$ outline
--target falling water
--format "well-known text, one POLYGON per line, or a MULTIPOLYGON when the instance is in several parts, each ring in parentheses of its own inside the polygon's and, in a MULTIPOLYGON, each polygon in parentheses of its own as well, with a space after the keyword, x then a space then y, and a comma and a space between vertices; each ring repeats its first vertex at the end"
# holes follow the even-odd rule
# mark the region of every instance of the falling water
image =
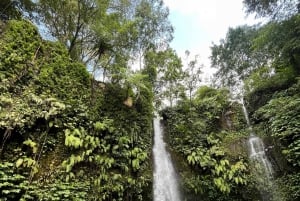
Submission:
POLYGON ((261 197, 263 201, 280 200, 280 199, 276 194, 276 197, 274 191, 275 187, 273 183, 272 184, 273 169, 272 165, 268 159, 266 155, 265 148, 263 142, 260 138, 256 136, 250 123, 248 113, 243 101, 242 100, 242 105, 245 118, 247 122, 248 127, 250 131, 250 137, 248 141, 249 151, 249 155, 250 159, 252 162, 252 166, 254 170, 254 175, 256 176, 259 187, 258 187, 260 191, 261 197))
POLYGON ((250 122, 248 113, 243 100, 242 98, 242 107, 243 111, 247 124, 248 127, 250 131, 250 135, 253 136, 254 136, 253 128, 252 127, 250 122))
POLYGON ((260 171, 262 171, 262 174, 266 176, 268 178, 266 179, 271 179, 271 178, 273 174, 273 170, 272 166, 265 153, 265 149, 264 145, 262 141, 259 137, 253 136, 251 136, 248 141, 249 145, 250 155, 250 159, 255 160, 263 167, 260 171))
POLYGON ((154 145, 153 149, 154 159, 154 180, 153 185, 154 197, 154 201, 180 201, 180 194, 178 189, 178 185, 177 178, 171 159, 170 155, 166 149, 166 145, 163 139, 163 132, 160 123, 160 119, 154 119, 154 145))
POLYGON ((273 169, 271 164, 266 155, 264 145, 262 141, 259 137, 255 136, 255 134, 251 125, 250 122, 247 110, 245 106, 244 102, 242 102, 242 105, 245 118, 247 122, 247 124, 250 130, 250 137, 248 141, 249 147, 249 151, 250 159, 252 159, 258 161, 263 167, 263 169, 267 178, 271 178, 273 173, 273 169))

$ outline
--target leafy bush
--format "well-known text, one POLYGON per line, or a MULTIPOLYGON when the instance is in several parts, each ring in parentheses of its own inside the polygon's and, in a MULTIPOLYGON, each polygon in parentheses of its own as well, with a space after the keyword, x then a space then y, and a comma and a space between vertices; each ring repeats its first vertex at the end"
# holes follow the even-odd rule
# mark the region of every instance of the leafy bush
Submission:
POLYGON ((292 173, 290 174, 284 175, 276 180, 277 184, 280 186, 282 195, 281 195, 284 200, 289 201, 299 200, 300 198, 300 173, 292 173))

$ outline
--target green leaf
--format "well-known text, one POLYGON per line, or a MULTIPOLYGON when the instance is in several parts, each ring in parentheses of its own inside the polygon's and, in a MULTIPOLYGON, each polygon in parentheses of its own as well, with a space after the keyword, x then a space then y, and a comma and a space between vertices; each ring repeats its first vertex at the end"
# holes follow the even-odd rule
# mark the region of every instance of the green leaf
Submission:
POLYGON ((16 165, 17 169, 19 167, 23 164, 23 159, 21 158, 16 161, 16 165))

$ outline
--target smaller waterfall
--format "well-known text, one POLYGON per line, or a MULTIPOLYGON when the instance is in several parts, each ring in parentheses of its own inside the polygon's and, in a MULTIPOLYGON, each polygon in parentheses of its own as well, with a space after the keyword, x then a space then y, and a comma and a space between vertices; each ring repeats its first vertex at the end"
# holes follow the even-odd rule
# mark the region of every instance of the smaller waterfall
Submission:
POLYGON ((266 174, 264 175, 268 178, 271 178, 273 173, 273 169, 271 164, 266 155, 264 145, 262 141, 259 137, 255 136, 255 134, 252 127, 250 122, 248 113, 244 103, 244 101, 242 101, 242 105, 245 118, 250 131, 250 137, 248 141, 249 147, 249 151, 250 159, 255 160, 260 164, 263 166, 263 172, 266 174))
POLYGON ((249 145, 250 159, 255 160, 261 165, 262 165, 262 167, 260 171, 262 171, 262 174, 266 176, 267 178, 268 179, 272 179, 271 178, 273 174, 273 170, 272 166, 265 153, 265 148, 263 143, 261 139, 255 136, 251 136, 248 141, 249 145))
POLYGON ((242 100, 242 105, 245 118, 247 122, 248 127, 250 131, 250 137, 248 141, 249 153, 249 157, 251 161, 251 165, 255 176, 258 183, 258 188, 260 192, 261 198, 264 201, 280 200, 279 198, 274 191, 274 185, 272 181, 273 173, 273 169, 272 165, 266 155, 265 148, 263 142, 259 137, 255 136, 255 134, 251 125, 249 118, 248 113, 243 101, 242 100))
POLYGON ((171 159, 170 155, 166 149, 166 145, 163 139, 163 132, 160 123, 160 119, 154 119, 154 144, 153 148, 154 160, 154 180, 153 185, 154 197, 154 201, 180 201, 180 194, 178 189, 178 185, 177 178, 171 159))
POLYGON ((242 98, 242 107, 243 111, 246 121, 248 127, 250 131, 250 135, 253 136, 254 136, 253 128, 252 128, 249 117, 246 107, 244 103, 244 101, 242 98))

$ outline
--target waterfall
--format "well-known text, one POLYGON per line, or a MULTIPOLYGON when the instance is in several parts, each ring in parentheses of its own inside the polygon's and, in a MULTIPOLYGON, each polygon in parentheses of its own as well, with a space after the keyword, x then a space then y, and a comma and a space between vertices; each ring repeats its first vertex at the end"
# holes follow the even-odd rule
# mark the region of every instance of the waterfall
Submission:
POLYGON ((255 136, 255 134, 252 127, 250 122, 248 113, 244 103, 244 101, 242 101, 242 105, 245 118, 247 122, 247 124, 250 130, 250 137, 248 141, 249 147, 249 151, 250 159, 257 161, 263 167, 262 171, 266 174, 264 174, 267 178, 271 178, 273 173, 273 169, 271 164, 267 157, 265 152, 265 148, 263 142, 259 137, 255 136))
POLYGON ((247 125, 250 131, 250 135, 253 136, 254 136, 253 128, 252 128, 249 117, 246 107, 244 103, 244 101, 242 98, 242 107, 245 119, 246 119, 247 125))
POLYGON ((263 168, 262 167, 260 171, 262 171, 261 173, 267 177, 267 179, 271 179, 271 178, 273 174, 273 170, 272 166, 265 153, 265 149, 264 145, 262 141, 259 137, 253 136, 251 136, 248 141, 249 145, 250 159, 252 160, 256 160, 263 168))
POLYGON ((180 201, 180 194, 178 189, 178 185, 177 176, 171 160, 170 154, 166 151, 166 145, 163 139, 163 133, 161 125, 159 119, 154 119, 154 144, 153 148, 154 162, 154 178, 153 187, 154 197, 154 201, 180 201))
POLYGON ((251 125, 246 107, 245 106, 244 101, 242 101, 243 112, 249 129, 250 131, 250 136, 248 140, 249 153, 249 157, 251 162, 251 166, 253 170, 253 172, 256 178, 261 197, 263 201, 281 201, 280 196, 277 195, 276 188, 272 181, 273 173, 274 173, 272 165, 266 155, 265 148, 263 141, 258 137, 255 134, 251 125))

